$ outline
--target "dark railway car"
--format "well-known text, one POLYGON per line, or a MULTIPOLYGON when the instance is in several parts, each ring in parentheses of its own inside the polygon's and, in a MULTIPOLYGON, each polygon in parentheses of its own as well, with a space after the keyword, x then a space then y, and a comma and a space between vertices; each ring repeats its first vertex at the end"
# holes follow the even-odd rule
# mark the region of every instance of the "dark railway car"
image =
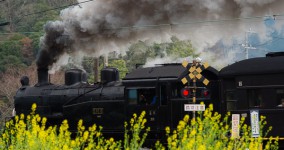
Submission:
MULTIPOLYGON (((23 86, 20 88, 15 96, 15 109, 17 114, 23 113, 28 114, 32 103, 36 103, 38 107, 37 112, 42 116, 47 117, 51 125, 58 124, 64 119, 68 119, 71 129, 76 131, 76 126, 79 119, 83 119, 86 126, 95 124, 103 126, 104 135, 118 136, 124 133, 124 121, 128 121, 134 113, 140 114, 142 110, 146 110, 146 117, 148 121, 147 126, 151 126, 151 132, 149 138, 156 139, 161 138, 159 133, 163 133, 166 126, 175 127, 187 112, 184 111, 184 104, 192 103, 191 98, 185 99, 181 96, 180 90, 184 87, 181 82, 181 78, 188 74, 188 70, 180 64, 167 64, 154 67, 136 69, 130 73, 121 81, 119 81, 119 72, 114 68, 104 68, 101 73, 101 82, 93 85, 86 83, 86 74, 82 70, 76 69, 70 70, 65 73, 65 85, 54 85, 48 82, 48 78, 47 69, 38 69, 38 77, 39 81, 37 85, 33 86, 28 86, 28 78, 26 77, 21 81, 23 86)), ((206 103, 215 103, 215 106, 219 106, 218 99, 218 72, 214 68, 210 67, 200 73, 211 82, 206 86, 197 81, 197 103, 203 101, 206 103)))
POLYGON ((272 126, 273 128, 272 132, 270 132, 270 135, 275 137, 277 136, 284 137, 284 122, 283 118, 284 112, 284 104, 282 108, 281 99, 284 99, 284 52, 279 52, 277 53, 268 53, 266 57, 249 59, 238 62, 221 69, 219 73, 221 82, 221 94, 222 106, 221 110, 228 111, 239 114, 249 118, 246 120, 250 120, 250 110, 254 109, 258 110, 260 115, 263 115, 267 117, 268 126, 272 126))

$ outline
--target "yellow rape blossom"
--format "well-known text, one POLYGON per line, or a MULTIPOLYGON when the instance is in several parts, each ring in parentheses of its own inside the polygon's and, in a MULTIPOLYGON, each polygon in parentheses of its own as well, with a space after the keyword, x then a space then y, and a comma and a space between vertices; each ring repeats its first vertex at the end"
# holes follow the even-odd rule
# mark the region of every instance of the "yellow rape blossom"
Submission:
MULTIPOLYGON (((242 133, 239 138, 230 138, 231 120, 230 115, 232 114, 229 112, 223 117, 219 114, 217 112, 213 112, 213 106, 211 103, 208 108, 203 112, 198 112, 196 117, 186 124, 188 116, 186 114, 183 119, 178 124, 176 128, 178 130, 173 130, 173 132, 169 132, 172 130, 168 127, 166 127, 165 130, 167 137, 168 149, 170 150, 183 149, 188 150, 192 149, 199 150, 225 150, 240 150, 244 149, 257 150, 262 149, 263 140, 260 138, 255 139, 250 137, 251 133, 251 127, 244 123, 246 118, 242 117, 240 123, 240 129, 242 133)), ((267 149, 272 147, 277 150, 277 140, 274 140, 275 143, 269 142, 263 147, 267 149)), ((266 124, 265 117, 263 116, 260 121, 261 125, 260 129, 264 129, 262 126, 266 124)), ((268 131, 269 131, 273 128, 269 126, 268 131)))
MULTIPOLYGON (((16 116, 14 120, 5 123, 5 128, 0 136, 0 149, 40 149, 44 147, 45 149, 64 150, 87 149, 85 150, 98 149, 106 149, 115 150, 122 149, 129 150, 142 148, 150 129, 149 127, 147 128, 146 112, 142 111, 140 115, 134 114, 130 120, 124 124, 125 130, 123 145, 121 145, 122 141, 117 141, 113 138, 105 139, 102 132, 102 126, 98 126, 95 124, 87 128, 83 125, 83 120, 79 120, 77 125, 78 133, 76 137, 71 138, 71 132, 67 129, 69 129, 68 121, 65 119, 59 127, 53 126, 45 127, 48 118, 42 117, 35 113, 37 107, 35 103, 32 107, 32 113, 26 116, 22 115, 16 116), (128 123, 132 124, 128 127, 128 123)), ((231 126, 230 117, 231 113, 227 113, 223 118, 220 114, 213 112, 213 105, 211 105, 203 112, 197 113, 196 118, 189 120, 189 115, 185 115, 178 123, 176 128, 165 127, 165 139, 167 143, 166 148, 158 141, 155 145, 156 149, 161 150, 167 149, 172 150, 189 150, 193 149, 198 150, 221 150, 225 149, 232 150, 237 150, 248 149, 252 150, 267 149, 277 149, 278 143, 278 139, 272 138, 264 145, 262 137, 266 135, 262 133, 260 138, 251 138, 251 127, 245 123, 245 118, 241 118, 240 125, 240 129, 242 133, 239 138, 230 138, 230 132, 231 126)), ((265 128, 262 125, 266 124, 265 116, 261 116, 260 120, 261 129, 268 129, 269 132, 273 127, 265 128)))

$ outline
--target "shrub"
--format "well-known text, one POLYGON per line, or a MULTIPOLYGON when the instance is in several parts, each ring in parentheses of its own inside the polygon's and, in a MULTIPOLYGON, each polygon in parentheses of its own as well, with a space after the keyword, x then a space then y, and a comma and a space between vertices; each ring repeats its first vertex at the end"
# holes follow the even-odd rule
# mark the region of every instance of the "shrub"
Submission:
POLYGON ((87 129, 83 126, 83 122, 81 119, 78 123, 78 132, 75 138, 71 138, 71 132, 67 130, 69 128, 67 120, 64 120, 59 128, 55 126, 51 126, 46 129, 46 123, 47 119, 45 117, 41 118, 38 114, 34 114, 36 107, 35 103, 32 107, 32 113, 25 117, 22 113, 20 116, 16 116, 14 120, 7 122, 5 126, 6 127, 2 134, 0 138, 0 149, 21 149, 38 150, 43 149, 64 150, 68 150, 70 149, 75 150, 86 149, 84 150, 95 149, 121 149, 121 141, 116 141, 112 138, 106 139, 101 134, 102 127, 97 127, 95 124, 87 129))
POLYGON ((129 130, 128 128, 128 124, 129 123, 125 122, 124 144, 124 148, 127 150, 137 150, 140 148, 142 148, 143 144, 144 143, 147 136, 147 134, 150 130, 149 126, 143 134, 143 132, 145 129, 145 123, 148 121, 144 118, 145 116, 145 112, 144 110, 138 118, 136 114, 133 114, 133 118, 131 118, 130 123, 129 130))
MULTIPOLYGON (((230 113, 227 113, 223 119, 217 112, 213 113, 213 105, 211 104, 208 109, 203 112, 198 112, 197 117, 190 120, 189 115, 185 115, 183 119, 179 123, 176 129, 172 131, 169 127, 166 127, 167 143, 166 147, 170 150, 225 150, 243 150, 247 149, 252 150, 267 149, 278 149, 278 143, 276 139, 273 143, 271 137, 265 145, 263 139, 272 128, 270 127, 268 131, 264 135, 261 131, 260 137, 256 138, 252 138, 250 134, 251 130, 250 126, 244 124, 245 118, 241 118, 240 124, 239 126, 241 130, 241 136, 238 138, 234 138, 230 137, 231 133, 231 123, 228 118, 230 117, 230 113)), ((260 125, 260 129, 263 129, 263 126, 266 125, 265 117, 261 116, 260 125)), ((161 143, 157 142, 156 145, 156 149, 166 149, 161 143)))
MULTIPOLYGON (((47 119, 36 114, 35 113, 36 107, 35 103, 32 107, 32 113, 27 116, 21 115, 10 121, 5 123, 5 128, 0 135, 0 149, 27 149, 36 150, 43 149, 74 150, 105 149, 114 149, 137 150, 142 148, 150 128, 145 126, 147 121, 145 118, 146 113, 144 110, 138 117, 135 113, 129 122, 130 123, 125 122, 125 130, 123 143, 112 138, 104 139, 102 132, 102 127, 95 124, 87 129, 83 124, 83 120, 79 120, 77 128, 77 133, 75 137, 71 138, 71 134, 67 120, 63 121, 59 128, 56 126, 46 126, 47 119)), ((242 150, 247 149, 252 150, 267 149, 278 149, 278 141, 277 139, 273 141, 271 137, 266 143, 263 139, 272 128, 270 127, 266 133, 262 132, 258 138, 253 138, 250 136, 251 128, 243 122, 246 120, 242 117, 240 122, 241 136, 238 138, 234 138, 230 137, 231 131, 231 125, 229 118, 231 114, 229 113, 222 118, 220 114, 213 112, 213 105, 211 105, 203 112, 198 112, 195 118, 190 119, 189 115, 185 115, 184 117, 173 131, 168 127, 165 128, 167 139, 167 143, 164 145, 158 141, 156 143, 155 148, 159 150, 167 149, 172 150, 225 150, 242 150)), ((261 116, 260 123, 261 132, 266 124, 265 117, 261 116)))

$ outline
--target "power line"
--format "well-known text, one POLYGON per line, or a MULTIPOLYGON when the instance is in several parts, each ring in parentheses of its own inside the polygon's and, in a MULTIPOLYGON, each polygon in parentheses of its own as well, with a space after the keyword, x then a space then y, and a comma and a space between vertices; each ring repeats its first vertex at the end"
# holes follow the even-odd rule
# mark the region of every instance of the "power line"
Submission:
POLYGON ((260 44, 254 45, 254 47, 258 47, 266 45, 272 42, 278 41, 282 39, 284 39, 284 37, 276 37, 272 36, 273 39, 272 39, 260 44))
POLYGON ((17 33, 23 34, 27 34, 40 33, 45 33, 43 32, 10 32, 12 33, 7 32, 1 33, 0 31, 0 35, 6 35, 19 34, 17 33))
MULTIPOLYGON (((235 21, 239 20, 252 21, 259 21, 265 17, 272 17, 267 15, 265 16, 257 16, 247 17, 243 17, 228 19, 219 19, 215 20, 197 21, 189 22, 173 23, 163 24, 151 25, 147 25, 129 26, 113 28, 107 28, 104 30, 113 30, 128 29, 132 29, 147 28, 151 28, 168 27, 183 25, 197 25, 205 23, 223 23, 235 21)), ((280 14, 282 15, 271 15, 274 16, 284 16, 284 14, 280 14)))
MULTIPOLYGON (((251 22, 252 21, 259 21, 265 17, 271 18, 272 17, 273 17, 275 21, 276 17, 279 17, 284 16, 284 14, 276 14, 278 15, 273 15, 257 16, 247 17, 243 17, 228 19, 218 19, 214 20, 198 21, 191 22, 173 23, 162 24, 152 25, 144 25, 132 26, 128 26, 113 28, 106 28, 103 30, 117 30, 126 29, 130 29, 153 28, 168 27, 184 25, 192 25, 196 24, 197 25, 205 23, 223 23, 235 21, 239 20, 243 20, 251 22)), ((57 7, 41 11, 27 14, 22 15, 18 21, 16 22, 19 22, 22 18, 27 16, 39 14, 54 10, 60 9, 85 3, 93 1, 94 0, 87 0, 85 1, 71 4, 57 7)), ((209 26, 211 25, 207 25, 205 26, 209 26)))
POLYGON ((49 9, 43 10, 44 11, 35 12, 27 14, 21 15, 19 20, 16 22, 19 22, 22 18, 27 16, 39 14, 54 10, 60 9, 72 6, 78 5, 84 3, 86 3, 94 0, 88 0, 86 1, 80 2, 67 5, 57 7, 49 9))
MULTIPOLYGON (((223 23, 235 21, 240 20, 246 20, 251 22, 252 20, 259 21, 259 19, 263 19, 265 17, 273 17, 275 20, 277 16, 278 17, 284 16, 284 14, 279 14, 275 15, 271 15, 259 16, 246 17, 242 17, 230 19, 218 19, 214 20, 198 21, 191 22, 175 23, 160 24, 154 25, 144 25, 132 26, 128 26, 113 28, 107 28, 103 30, 113 30, 128 29, 132 29, 147 28, 151 28, 168 27, 183 25, 190 25, 208 23, 223 23)), ((54 10, 60 9, 85 3, 93 1, 94 0, 88 0, 83 2, 75 3, 71 4, 57 7, 41 11, 27 14, 22 15, 19 20, 23 19, 22 18, 27 16, 39 14, 54 10)))
POLYGON ((279 40, 281 39, 275 39, 277 40, 273 39, 271 40, 269 40, 263 43, 256 45, 254 45, 254 47, 258 47, 266 45, 274 41, 274 42, 279 40))

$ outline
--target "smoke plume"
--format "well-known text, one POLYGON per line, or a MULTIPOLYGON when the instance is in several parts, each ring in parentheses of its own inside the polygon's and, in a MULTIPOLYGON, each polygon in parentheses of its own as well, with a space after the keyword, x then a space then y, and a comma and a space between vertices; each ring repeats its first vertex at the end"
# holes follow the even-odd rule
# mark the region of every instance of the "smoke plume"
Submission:
POLYGON ((75 55, 80 51, 85 54, 91 56, 97 56, 115 50, 125 50, 129 44, 138 40, 152 40, 156 42, 166 41, 173 35, 181 39, 190 39, 198 51, 202 52, 202 55, 215 56, 219 54, 215 52, 206 51, 206 49, 214 45, 221 40, 225 43, 231 44, 231 39, 236 38, 244 38, 246 29, 253 29, 265 38, 265 27, 261 18, 248 18, 252 16, 262 16, 278 14, 283 10, 284 1, 270 0, 174 0, 96 0, 84 3, 81 3, 87 0, 78 0, 78 5, 62 10, 60 15, 61 19, 53 22, 48 22, 45 26, 45 35, 41 38, 41 42, 40 46, 41 50, 37 59, 37 63, 38 67, 52 67, 62 56, 69 55, 75 55))

